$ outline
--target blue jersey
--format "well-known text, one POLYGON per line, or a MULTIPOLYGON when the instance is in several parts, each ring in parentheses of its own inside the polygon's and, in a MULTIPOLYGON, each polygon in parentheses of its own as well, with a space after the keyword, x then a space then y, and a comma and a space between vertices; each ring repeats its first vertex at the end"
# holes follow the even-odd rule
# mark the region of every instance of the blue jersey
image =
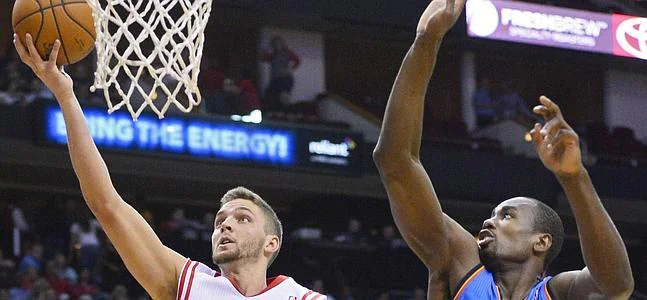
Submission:
MULTIPOLYGON (((495 283, 494 276, 483 265, 479 264, 469 272, 463 278, 459 283, 456 294, 452 299, 457 300, 497 300, 501 299, 499 290, 495 283)), ((531 289, 529 293, 525 299, 530 300, 550 300, 555 299, 548 285, 548 283, 551 277, 547 276, 538 281, 531 289)))

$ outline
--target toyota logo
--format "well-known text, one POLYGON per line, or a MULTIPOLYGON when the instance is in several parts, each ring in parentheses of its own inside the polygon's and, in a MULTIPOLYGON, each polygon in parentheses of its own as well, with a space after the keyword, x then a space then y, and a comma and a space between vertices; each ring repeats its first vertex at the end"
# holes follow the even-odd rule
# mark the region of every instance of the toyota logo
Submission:
POLYGON ((641 59, 647 59, 647 18, 630 18, 619 24, 616 33, 616 40, 620 47, 629 54, 641 59))

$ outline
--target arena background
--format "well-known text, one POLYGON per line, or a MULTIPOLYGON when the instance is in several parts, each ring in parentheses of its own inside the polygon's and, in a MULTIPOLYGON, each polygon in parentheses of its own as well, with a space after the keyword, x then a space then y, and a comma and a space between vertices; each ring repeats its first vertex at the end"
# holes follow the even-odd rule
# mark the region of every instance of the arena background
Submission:
MULTIPOLYGON (((213 64, 203 67, 205 103, 189 116, 176 116, 186 124, 197 121, 253 133, 271 131, 292 133, 293 157, 285 161, 272 156, 251 158, 240 153, 198 155, 188 148, 181 153, 165 149, 163 137, 152 147, 120 144, 119 128, 107 128, 103 153, 118 192, 143 214, 167 244, 187 256, 210 263, 210 243, 202 237, 210 235, 209 212, 213 214, 224 191, 241 184, 261 194, 277 211, 286 229, 284 247, 268 274, 286 273, 307 286, 323 291, 337 299, 418 299, 426 286, 428 272, 392 230, 388 201, 371 158, 386 100, 399 66, 413 38, 416 22, 427 1, 274 1, 214 1, 203 57, 213 64), (268 66, 257 58, 274 36, 281 36, 301 60, 294 73, 295 87, 280 110, 264 111, 260 125, 233 121, 229 115, 250 113, 239 106, 222 111, 208 106, 224 94, 238 100, 247 97, 239 91, 246 79, 260 103, 269 80, 268 66), (211 84, 221 84, 229 78, 240 87, 232 91, 211 84), (347 156, 334 151, 326 144, 346 148, 347 156)), ((478 84, 485 77, 492 83, 493 95, 511 87, 530 109, 542 93, 554 99, 581 136, 586 164, 598 192, 623 237, 629 253, 636 283, 635 299, 644 299, 647 291, 647 184, 647 61, 643 59, 470 37, 463 17, 445 39, 427 97, 422 158, 446 212, 475 234, 496 203, 519 194, 540 199, 559 211, 568 235, 561 253, 550 269, 550 274, 583 267, 574 219, 559 185, 522 140, 530 120, 523 117, 503 119, 484 127, 477 127, 471 100, 478 84)), ((0 2, 0 251, 0 299, 7 299, 48 276, 47 265, 60 252, 78 275, 87 273, 87 285, 80 284, 83 277, 55 287, 73 299, 138 299, 146 296, 131 279, 98 229, 99 245, 83 245, 74 237, 89 219, 65 146, 47 133, 56 129, 56 118, 45 121, 55 102, 17 59, 11 43, 11 1, 0 2), (22 262, 37 244, 45 245, 39 275, 24 269, 22 262)), ((639 1, 557 0, 549 5, 600 13, 647 17, 647 3, 639 1)), ((92 57, 67 68, 74 78, 78 97, 88 109, 97 108, 98 128, 110 123, 103 101, 87 92, 95 66, 92 57)), ((646 31, 636 36, 637 43, 645 43, 646 31)), ((51 269, 64 270, 64 264, 51 263, 51 269)), ((151 118, 150 126, 161 126, 151 118)))

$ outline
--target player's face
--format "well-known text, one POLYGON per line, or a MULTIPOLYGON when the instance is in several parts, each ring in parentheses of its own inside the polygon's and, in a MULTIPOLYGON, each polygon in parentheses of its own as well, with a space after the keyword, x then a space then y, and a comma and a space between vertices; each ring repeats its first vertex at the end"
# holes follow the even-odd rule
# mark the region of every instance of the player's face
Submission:
POLYGON ((532 255, 535 234, 533 228, 535 203, 531 199, 519 197, 507 200, 499 204, 492 212, 491 218, 484 221, 483 227, 478 236, 479 256, 486 267, 494 267, 502 262, 514 262, 521 263, 525 261, 532 255))
POLYGON ((264 229, 265 219, 261 209, 251 201, 242 199, 236 199, 223 205, 216 216, 214 224, 215 228, 212 236, 213 260, 215 264, 220 265, 242 260, 253 260, 260 259, 263 254, 263 248, 266 234, 264 229))

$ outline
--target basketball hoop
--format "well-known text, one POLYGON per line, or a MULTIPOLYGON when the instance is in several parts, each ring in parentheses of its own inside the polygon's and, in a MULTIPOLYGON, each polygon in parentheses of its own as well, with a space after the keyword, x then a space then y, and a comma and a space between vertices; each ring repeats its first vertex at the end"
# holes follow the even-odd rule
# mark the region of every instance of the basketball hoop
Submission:
POLYGON ((94 83, 90 88, 92 92, 98 89, 103 90, 110 114, 125 105, 135 121, 146 107, 150 106, 161 120, 168 109, 174 107, 183 112, 187 113, 201 102, 201 95, 197 84, 204 42, 204 31, 210 15, 212 0, 87 0, 88 4, 92 7, 96 34, 97 64, 94 83))

